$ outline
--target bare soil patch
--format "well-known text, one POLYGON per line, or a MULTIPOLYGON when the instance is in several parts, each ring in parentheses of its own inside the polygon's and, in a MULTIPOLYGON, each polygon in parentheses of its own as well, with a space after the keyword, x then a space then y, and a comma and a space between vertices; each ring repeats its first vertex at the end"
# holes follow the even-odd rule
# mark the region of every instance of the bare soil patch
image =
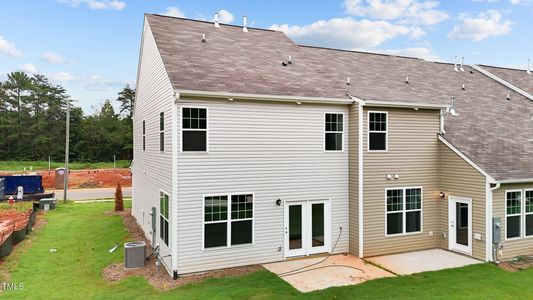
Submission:
POLYGON ((533 258, 523 257, 519 257, 515 260, 511 261, 506 261, 499 264, 497 265, 501 268, 507 271, 512 272, 517 272, 519 271, 528 269, 533 267, 533 258))
MULTIPOLYGON (((162 266, 158 268, 155 264, 156 259, 151 254, 146 262, 145 267, 137 269, 129 270, 124 270, 124 263, 115 263, 108 266, 102 271, 104 278, 110 281, 118 281, 130 276, 144 276, 152 286, 157 289, 164 290, 192 283, 196 283, 211 278, 218 278, 230 276, 238 276, 264 270, 263 266, 256 265, 218 270, 180 276, 177 280, 173 279, 162 266)), ((140 241, 145 241, 147 246, 147 253, 150 254, 153 252, 149 242, 144 235, 142 231, 131 214, 131 209, 126 209, 121 212, 109 212, 109 214, 116 215, 120 215, 123 219, 124 224, 129 232, 133 240, 140 241)))

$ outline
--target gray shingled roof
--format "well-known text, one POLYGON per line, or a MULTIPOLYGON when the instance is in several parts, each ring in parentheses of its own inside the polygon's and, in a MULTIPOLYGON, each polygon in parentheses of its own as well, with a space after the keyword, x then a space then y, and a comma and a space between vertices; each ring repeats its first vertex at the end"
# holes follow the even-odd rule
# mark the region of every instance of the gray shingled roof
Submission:
POLYGON ((451 95, 456 97, 458 116, 446 116, 446 133, 444 138, 497 180, 533 178, 533 143, 526 140, 533 138, 533 102, 466 65, 465 72, 455 72, 452 64, 438 63, 412 58, 296 45, 282 32, 250 28, 248 33, 243 32, 241 27, 228 25, 215 28, 213 23, 147 14, 146 16, 174 89, 267 95, 334 98, 347 99, 346 93, 368 100, 449 105, 451 95), (283 66, 281 61, 287 61, 290 54, 293 65, 283 66), (202 34, 206 34, 206 43, 201 42, 202 34), (346 85, 346 77, 351 78, 351 85, 346 85), (505 99, 508 92, 511 96, 511 101, 505 99), (404 83, 407 75, 410 83, 404 83))
POLYGON ((510 68, 496 67, 493 66, 479 65, 484 69, 504 80, 516 86, 530 94, 533 95, 533 74, 529 75, 525 70, 514 69, 510 68))

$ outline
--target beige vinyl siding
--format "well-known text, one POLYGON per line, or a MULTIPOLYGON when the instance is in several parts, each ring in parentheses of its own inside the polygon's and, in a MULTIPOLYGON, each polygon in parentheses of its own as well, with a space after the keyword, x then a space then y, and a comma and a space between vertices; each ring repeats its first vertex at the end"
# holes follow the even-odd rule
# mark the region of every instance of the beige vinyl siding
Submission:
POLYGON ((486 228, 485 224, 486 216, 486 177, 479 172, 472 166, 442 142, 439 142, 439 190, 446 194, 445 199, 439 199, 439 214, 439 248, 448 249, 448 227, 449 223, 448 214, 448 200, 450 196, 453 196, 472 199, 472 235, 478 233, 482 235, 482 240, 477 240, 472 237, 473 248, 472 251, 472 256, 481 260, 486 260, 486 228), (446 237, 442 237, 442 233, 446 233, 446 237))
POLYGON ((179 274, 208 270, 284 260, 284 205, 276 206, 276 200, 289 201, 331 199, 331 246, 336 242, 341 225, 343 229, 335 253, 347 252, 349 248, 348 197, 348 106, 321 105, 271 102, 217 101, 179 99, 179 107, 198 106, 208 108, 209 153, 194 153, 180 152, 178 158, 178 175, 179 213, 177 226, 179 239, 178 248, 178 270, 179 274), (229 193, 254 193, 254 244, 203 250, 203 194, 215 195, 229 193), (344 113, 344 152, 324 152, 324 115, 327 111, 344 113))
MULTIPOLYGON (((502 222, 502 244, 503 246, 501 259, 507 260, 519 255, 533 255, 533 237, 521 238, 520 239, 506 240, 506 219, 505 215, 506 201, 505 190, 514 190, 533 189, 533 183, 523 183, 519 184, 502 184, 499 189, 493 191, 493 217, 500 217, 502 222)), ((524 222, 523 217, 521 217, 521 222, 524 222)), ((524 208, 522 204, 522 211, 524 208)))
MULTIPOLYGON (((133 120, 134 158, 133 171, 132 214, 150 241, 152 237, 151 230, 151 207, 157 207, 157 241, 161 246, 162 257, 170 254, 170 244, 168 248, 161 240, 159 236, 159 194, 161 189, 170 195, 171 208, 175 202, 171 194, 172 190, 171 178, 172 172, 172 135, 171 135, 173 91, 148 23, 145 23, 136 92, 135 108, 133 120), (160 112, 164 112, 165 122, 165 152, 160 152, 159 136, 160 130, 159 124, 160 112), (142 127, 143 119, 146 123, 146 152, 142 147, 142 127)), ((166 257, 164 261, 166 266, 170 268, 171 257, 166 257)), ((171 233, 169 235, 170 243, 172 239, 171 233)))
POLYGON ((425 110, 382 108, 371 108, 365 107, 364 118, 364 199, 364 257, 432 248, 437 248, 437 235, 430 236, 431 231, 436 232, 438 228, 437 215, 438 192, 437 187, 438 136, 440 119, 438 110, 425 110), (422 214, 422 233, 412 233, 404 235, 386 236, 386 211, 385 188, 423 187, 422 214), (367 151, 368 127, 368 110, 373 111, 388 111, 388 152, 371 153, 367 151), (399 179, 386 180, 386 174, 399 174, 399 179))
POLYGON ((350 106, 349 111, 350 126, 349 127, 349 138, 350 142, 348 147, 349 153, 349 224, 350 228, 349 237, 349 250, 352 255, 359 256, 359 215, 358 217, 359 209, 358 195, 359 185, 359 170, 358 147, 359 140, 358 135, 358 121, 359 105, 355 104, 350 106))

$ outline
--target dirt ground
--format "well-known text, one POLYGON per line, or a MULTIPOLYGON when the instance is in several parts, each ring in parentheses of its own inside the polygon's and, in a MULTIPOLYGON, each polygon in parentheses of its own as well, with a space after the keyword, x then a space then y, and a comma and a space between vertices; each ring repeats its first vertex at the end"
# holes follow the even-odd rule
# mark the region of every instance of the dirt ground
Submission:
POLYGON ((508 261, 498 264, 499 267, 507 271, 512 272, 519 272, 517 271, 528 269, 533 267, 533 260, 531 259, 524 258, 516 261, 508 261))
MULTIPOLYGON (((106 169, 84 170, 74 170, 70 172, 69 179, 69 188, 97 188, 116 187, 118 181, 120 181, 122 187, 131 187, 132 183, 132 175, 130 169, 124 168, 126 169, 106 169)), ((55 189, 55 172, 42 171, 34 172, 34 174, 43 175, 43 186, 46 190, 55 189)), ((10 175, 15 173, 3 172, 5 173, 0 173, 0 175, 10 175)))
POLYGON ((236 276, 243 275, 259 271, 265 269, 261 266, 257 265, 219 270, 180 276, 176 281, 171 277, 164 268, 155 266, 155 258, 150 255, 153 251, 140 228, 131 214, 131 210, 127 209, 122 212, 112 212, 122 216, 124 224, 128 230, 133 239, 137 241, 145 241, 148 247, 147 252, 149 256, 145 267, 137 269, 129 270, 124 270, 124 263, 116 263, 107 267, 102 271, 104 278, 110 281, 117 281, 130 276, 142 276, 146 278, 153 287, 162 290, 169 289, 191 283, 199 282, 209 278, 217 278, 229 276, 236 276))

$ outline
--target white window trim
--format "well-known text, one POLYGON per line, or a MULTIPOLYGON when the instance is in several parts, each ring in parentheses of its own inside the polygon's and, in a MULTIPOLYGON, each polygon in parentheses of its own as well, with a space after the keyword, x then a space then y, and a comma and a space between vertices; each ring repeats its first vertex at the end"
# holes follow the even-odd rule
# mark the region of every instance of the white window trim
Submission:
POLYGON ((523 223, 524 221, 523 214, 525 210, 523 205, 524 203, 524 193, 522 189, 511 189, 509 190, 505 190, 505 226, 504 231, 505 233, 504 238, 505 236, 505 241, 510 241, 522 239, 524 236, 523 223), (508 201, 507 194, 511 192, 519 192, 521 193, 520 202, 521 207, 520 208, 520 213, 516 214, 510 214, 510 216, 507 212, 507 199, 508 201), (518 237, 508 238, 507 235, 507 217, 518 216, 520 217, 520 234, 518 237))
POLYGON ((143 118, 142 123, 142 151, 145 152, 146 150, 146 122, 143 118))
MULTIPOLYGON (((160 231, 158 237, 162 243, 163 244, 167 247, 170 247, 171 241, 171 233, 170 235, 171 228, 170 217, 171 201, 170 194, 165 191, 160 189, 159 192, 159 216, 163 218, 164 220, 168 222, 169 226, 169 230, 168 235, 169 236, 168 245, 165 242, 161 236, 162 229, 160 227, 159 229, 160 231), (168 208, 169 212, 168 214, 169 218, 168 219, 164 216, 162 215, 161 210, 161 204, 160 206, 161 200, 161 194, 167 195, 168 199, 168 208)), ((161 226, 161 225, 158 218, 157 221, 160 224, 156 224, 156 228, 161 226)))
POLYGON ((159 113, 159 152, 164 153, 166 148, 165 145, 165 131, 166 127, 165 116, 165 112, 163 111, 159 113), (163 114, 163 130, 161 130, 161 114, 163 114), (163 133, 163 139, 161 142, 161 133, 163 133), (163 150, 161 150, 161 143, 163 143, 163 150))
POLYGON ((345 132, 345 116, 344 112, 324 112, 323 117, 323 152, 344 152, 345 132), (326 116, 327 114, 331 114, 342 115, 343 122, 342 123, 342 131, 326 131, 326 125, 325 127, 326 121, 326 116), (342 137, 341 150, 326 150, 326 133, 341 133, 342 137))
POLYGON ((180 153, 201 154, 209 153, 209 143, 210 123, 209 108, 205 106, 185 105, 179 105, 179 121, 180 143, 180 153), (183 129, 183 108, 189 108, 206 109, 206 129, 183 129), (183 131, 206 131, 206 151, 183 151, 183 131))
POLYGON ((533 192, 533 189, 524 189, 523 194, 523 215, 524 213, 523 222, 523 233, 524 239, 526 239, 533 238, 533 234, 529 235, 527 235, 526 230, 526 216, 531 215, 533 215, 533 212, 526 212, 526 193, 529 192, 533 192))
POLYGON ((256 202, 255 193, 247 192, 239 192, 235 193, 225 193, 203 194, 201 203, 202 207, 202 216, 201 214, 202 222, 202 251, 220 251, 220 250, 237 248, 250 247, 255 245, 255 230, 256 202), (231 226, 232 222, 231 213, 231 195, 252 195, 253 199, 252 212, 252 218, 240 219, 236 219, 235 222, 240 221, 252 221, 252 242, 247 244, 231 245, 231 226), (217 196, 227 196, 228 206, 227 214, 228 216, 227 220, 215 221, 205 221, 205 197, 215 197, 217 196), (213 247, 205 248, 205 224, 215 224, 217 223, 227 223, 227 237, 226 246, 213 247))
POLYGON ((367 114, 367 152, 376 153, 384 153, 388 152, 388 146, 389 128, 389 124, 388 111, 368 111, 367 114), (370 128, 370 114, 373 113, 386 114, 386 130, 384 131, 371 131, 370 128), (370 133, 385 133, 385 150, 370 150, 370 133))
POLYGON ((393 237, 409 235, 415 235, 423 233, 423 212, 424 196, 424 192, 423 187, 419 186, 413 187, 401 187, 385 188, 385 207, 384 209, 385 213, 384 232, 386 237, 393 237), (400 211, 388 212, 387 209, 387 192, 390 190, 403 190, 403 209, 400 211), (402 233, 388 234, 387 231, 387 215, 390 213, 398 213, 400 212, 402 213, 402 233), (413 210, 406 210, 406 189, 420 189, 421 193, 421 208, 413 210), (406 232, 406 212, 413 212, 416 211, 420 211, 420 230, 413 232, 406 232))

